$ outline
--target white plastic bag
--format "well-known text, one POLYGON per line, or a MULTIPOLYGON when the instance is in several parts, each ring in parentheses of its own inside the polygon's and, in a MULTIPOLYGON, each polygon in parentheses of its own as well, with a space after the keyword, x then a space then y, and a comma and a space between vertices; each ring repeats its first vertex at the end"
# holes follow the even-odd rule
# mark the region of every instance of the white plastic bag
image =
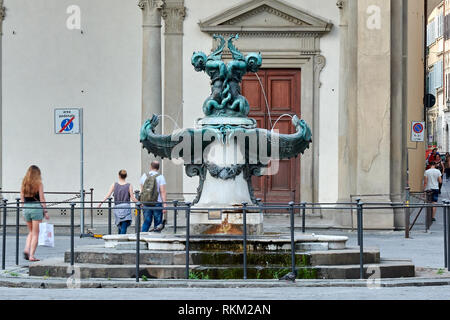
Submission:
POLYGON ((54 247, 54 226, 55 225, 44 222, 39 224, 39 234, 38 245, 41 246, 54 247))

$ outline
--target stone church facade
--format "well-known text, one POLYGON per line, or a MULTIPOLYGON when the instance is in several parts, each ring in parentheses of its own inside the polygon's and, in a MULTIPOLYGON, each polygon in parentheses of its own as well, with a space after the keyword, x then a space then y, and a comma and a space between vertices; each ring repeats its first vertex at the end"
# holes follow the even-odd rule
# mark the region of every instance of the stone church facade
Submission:
MULTIPOLYGON (((270 128, 280 116, 277 125, 281 132, 293 130, 288 115, 296 114, 309 123, 313 131, 313 146, 300 159, 282 162, 279 175, 255 180, 255 190, 262 199, 268 201, 347 202, 359 195, 366 201, 401 202, 408 182, 415 192, 421 190, 424 146, 409 143, 409 122, 422 119, 423 64, 421 52, 423 9, 420 1, 392 0, 228 0, 142 0, 138 1, 104 0, 3 0, 4 12, 2 26, 2 186, 4 190, 18 189, 26 168, 34 162, 43 169, 46 188, 53 190, 77 190, 79 164, 78 137, 57 137, 52 130, 54 108, 83 107, 85 116, 85 182, 100 197, 114 180, 119 169, 128 169, 130 182, 137 188, 140 175, 147 169, 152 158, 141 150, 139 139, 139 126, 153 114, 162 114, 162 132, 169 133, 178 127, 193 127, 195 120, 202 117, 201 103, 210 93, 208 77, 193 70, 190 60, 193 51, 210 52, 216 45, 212 34, 229 35, 239 33, 237 47, 244 53, 261 52, 263 59, 261 73, 247 75, 241 86, 251 105, 251 114, 262 127, 270 128), (72 24, 79 11, 79 26, 72 24)), ((170 197, 191 199, 198 181, 185 176, 183 166, 164 160, 163 167, 170 197)), ((395 229, 403 226, 403 212, 392 209, 368 213, 365 222, 369 228, 395 229)), ((351 227, 354 220, 349 212, 324 210, 315 213, 335 227, 351 227)), ((229 59, 231 55, 225 51, 224 58, 229 59)))

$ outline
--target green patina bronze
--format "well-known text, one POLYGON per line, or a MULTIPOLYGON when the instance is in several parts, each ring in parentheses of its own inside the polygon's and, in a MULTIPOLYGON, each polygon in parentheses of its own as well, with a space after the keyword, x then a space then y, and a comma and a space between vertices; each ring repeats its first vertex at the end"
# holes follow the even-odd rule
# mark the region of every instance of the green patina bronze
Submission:
POLYGON ((247 117, 250 110, 249 104, 246 98, 241 95, 240 84, 244 75, 249 72, 257 72, 262 64, 262 58, 260 53, 251 53, 245 56, 233 45, 233 39, 239 39, 238 35, 230 36, 228 40, 228 48, 232 55, 233 60, 226 64, 222 61, 222 55, 226 42, 222 35, 214 35, 214 39, 220 39, 220 45, 208 58, 204 52, 194 52, 191 62, 197 72, 205 71, 211 79, 212 92, 210 97, 207 98, 203 106, 203 111, 207 117, 221 117, 225 116, 232 117, 247 117))
POLYGON ((311 143, 311 131, 307 123, 294 115, 292 122, 297 132, 293 134, 280 134, 264 129, 256 128, 256 121, 248 117, 250 109, 247 99, 241 95, 240 84, 244 75, 249 72, 257 72, 262 64, 262 58, 260 53, 250 53, 245 56, 234 46, 233 41, 239 39, 238 35, 230 36, 227 41, 220 35, 214 35, 214 39, 219 39, 219 46, 208 56, 202 52, 194 52, 191 61, 196 71, 200 72, 204 71, 211 79, 211 94, 203 104, 203 111, 206 117, 199 121, 200 129, 186 129, 175 132, 169 135, 161 135, 155 134, 155 129, 159 123, 159 118, 156 114, 142 126, 140 133, 140 140, 144 148, 156 156, 170 159, 183 158, 186 169, 186 174, 190 177, 199 176, 200 182, 194 203, 199 201, 207 171, 212 177, 223 180, 234 179, 242 173, 247 183, 252 201, 255 203, 251 180, 251 176, 262 176, 262 168, 267 167, 270 159, 289 159, 304 153, 311 143), (204 151, 213 141, 218 141, 223 144, 238 141, 238 146, 245 159, 244 163, 235 164, 225 167, 221 167, 204 160, 204 151), (232 55, 232 60, 226 64, 222 59, 222 54, 226 44, 232 55))

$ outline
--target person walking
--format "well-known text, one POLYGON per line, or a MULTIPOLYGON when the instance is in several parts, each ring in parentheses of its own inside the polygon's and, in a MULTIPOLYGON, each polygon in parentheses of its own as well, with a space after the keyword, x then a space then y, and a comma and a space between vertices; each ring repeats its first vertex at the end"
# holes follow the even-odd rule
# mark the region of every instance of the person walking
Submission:
POLYGON ((22 182, 20 197, 23 209, 23 215, 27 225, 29 232, 26 240, 26 244, 23 253, 25 259, 33 262, 40 260, 35 257, 35 252, 38 244, 39 232, 39 225, 42 221, 44 217, 49 220, 48 212, 46 206, 40 168, 32 164, 29 168, 22 182))
MULTIPOLYGON (((424 189, 427 194, 427 199, 429 203, 435 204, 438 202, 439 192, 439 183, 442 183, 442 175, 441 171, 437 170, 435 162, 430 162, 430 169, 426 170, 424 174, 424 189)), ((432 212, 432 221, 436 221, 435 217, 436 215, 436 207, 433 207, 432 212)))
POLYGON ((445 156, 445 160, 444 164, 446 177, 447 182, 450 178, 450 153, 447 152, 445 156))
MULTIPOLYGON (((435 168, 441 172, 441 177, 445 176, 444 175, 444 163, 441 158, 440 155, 436 155, 435 166, 435 168)), ((441 194, 441 189, 443 184, 442 180, 440 183, 439 181, 439 194, 441 194)))
POLYGON ((142 228, 142 232, 161 232, 164 228, 166 223, 166 219, 163 219, 163 212, 166 216, 166 210, 157 209, 157 208, 166 206, 166 182, 164 176, 159 173, 160 163, 157 161, 153 161, 150 168, 150 172, 143 175, 140 180, 141 186, 141 197, 140 199, 143 204, 144 222, 142 228), (154 228, 150 230, 153 219, 154 228))
POLYGON ((426 168, 427 170, 431 168, 431 163, 436 162, 436 157, 440 155, 437 148, 434 148, 430 154, 428 156, 426 160, 426 163, 427 167, 426 168))
POLYGON ((127 170, 120 170, 119 173, 118 182, 113 183, 110 188, 107 194, 103 200, 98 206, 99 209, 105 201, 113 194, 114 200, 114 206, 113 210, 115 219, 115 223, 118 228, 118 234, 127 234, 127 228, 131 225, 132 219, 132 211, 130 203, 130 198, 133 202, 137 202, 137 200, 134 196, 133 192, 133 188, 131 184, 126 182, 127 174, 127 170))

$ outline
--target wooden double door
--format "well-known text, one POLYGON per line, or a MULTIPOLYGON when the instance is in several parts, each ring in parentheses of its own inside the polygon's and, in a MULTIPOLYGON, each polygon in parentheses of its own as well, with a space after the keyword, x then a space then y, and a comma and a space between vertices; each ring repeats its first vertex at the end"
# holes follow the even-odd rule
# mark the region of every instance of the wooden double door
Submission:
MULTIPOLYGON (((289 116, 285 116, 278 120, 281 115, 296 115, 300 117, 301 113, 301 71, 298 69, 261 69, 256 75, 251 73, 246 75, 243 79, 242 84, 242 95, 246 97, 250 105, 250 112, 249 117, 253 118, 257 121, 258 127, 270 130, 275 125, 274 129, 278 129, 279 133, 286 134, 296 133, 289 116)), ((252 182, 256 198, 260 198, 265 202, 280 202, 299 201, 300 197, 300 157, 296 159, 286 160, 280 160, 278 173, 270 176, 254 177, 252 182)))

